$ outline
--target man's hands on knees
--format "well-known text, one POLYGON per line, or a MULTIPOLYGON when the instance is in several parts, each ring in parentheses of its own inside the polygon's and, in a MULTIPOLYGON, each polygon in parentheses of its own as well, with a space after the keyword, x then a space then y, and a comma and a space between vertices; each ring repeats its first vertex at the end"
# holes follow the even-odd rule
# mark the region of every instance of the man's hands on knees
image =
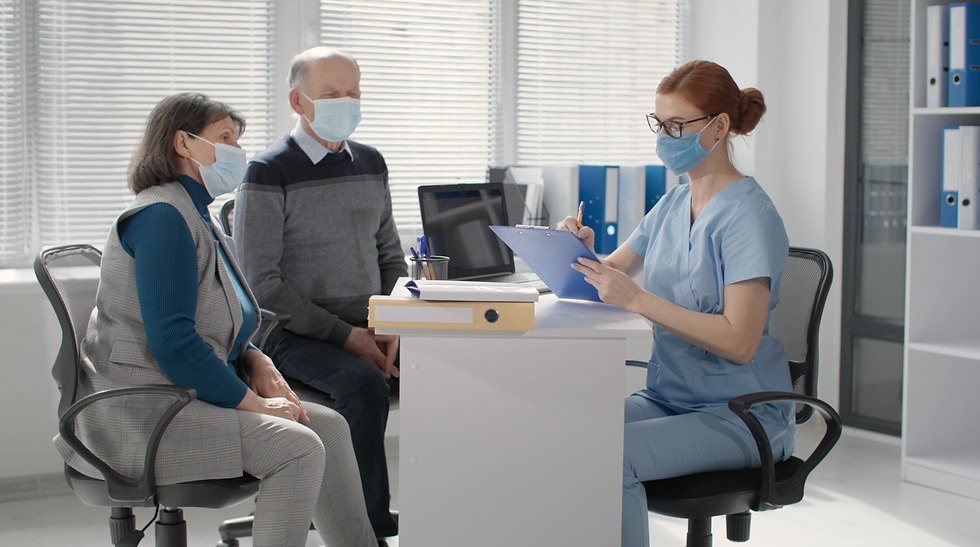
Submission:
POLYGON ((395 335, 383 335, 373 334, 376 342, 380 350, 384 352, 386 359, 382 371, 387 379, 390 375, 399 378, 400 372, 394 365, 398 353, 399 341, 399 336, 395 335))
POLYGON ((388 335, 376 335, 373 328, 362 328, 354 327, 342 348, 349 353, 377 367, 382 373, 386 379, 392 376, 399 377, 399 370, 393 366, 398 348, 398 336, 388 335))
POLYGON ((248 348, 245 354, 245 363, 250 375, 249 393, 253 394, 260 401, 253 401, 252 404, 259 405, 260 409, 240 407, 249 399, 248 394, 237 408, 241 410, 249 410, 283 417, 306 424, 310 421, 301 402, 275 367, 271 359, 263 353, 253 348, 248 348))

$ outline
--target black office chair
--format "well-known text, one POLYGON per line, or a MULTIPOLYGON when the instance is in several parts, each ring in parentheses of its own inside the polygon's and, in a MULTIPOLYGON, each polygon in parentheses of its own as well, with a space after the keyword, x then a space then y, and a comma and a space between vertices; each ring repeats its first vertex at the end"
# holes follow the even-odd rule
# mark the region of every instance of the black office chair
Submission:
POLYGON ((196 398, 196 390, 173 385, 150 385, 104 391, 76 400, 81 346, 95 302, 100 276, 101 252, 89 245, 67 245, 43 250, 33 263, 36 277, 52 305, 62 327, 62 344, 51 372, 61 392, 59 407, 59 431, 63 439, 88 463, 103 474, 103 479, 90 478, 65 464, 66 481, 81 501, 87 505, 111 507, 110 530, 112 544, 118 547, 135 547, 143 537, 143 530, 136 530, 132 507, 162 507, 155 529, 157 547, 187 547, 186 526, 180 507, 223 508, 251 499, 258 493, 259 480, 247 474, 239 478, 195 481, 170 485, 156 485, 154 463, 159 443, 166 427, 180 410, 196 398), (133 478, 120 475, 83 445, 74 434, 75 418, 92 403, 110 398, 134 396, 159 398, 172 403, 160 416, 147 445, 142 477, 133 478))
MULTIPOLYGON (((816 465, 826 457, 841 436, 842 420, 834 408, 815 398, 819 325, 834 273, 829 257, 817 249, 791 248, 783 269, 778 304, 770 315, 769 332, 783 343, 788 356, 794 393, 766 392, 743 395, 732 399, 728 405, 748 427, 756 441, 762 460, 762 469, 709 472, 653 481, 644 481, 649 511, 688 520, 687 547, 708 547, 712 546, 711 521, 712 516, 726 515, 728 540, 741 543, 749 539, 751 511, 771 510, 799 502, 803 497, 806 478, 816 465), (750 411, 752 406, 777 401, 796 402, 796 423, 801 424, 809 419, 814 408, 822 415, 826 423, 826 430, 818 445, 805 461, 794 456, 783 462, 774 463, 769 441, 759 421, 750 411)), ((628 361, 629 366, 647 366, 644 362, 628 361)))

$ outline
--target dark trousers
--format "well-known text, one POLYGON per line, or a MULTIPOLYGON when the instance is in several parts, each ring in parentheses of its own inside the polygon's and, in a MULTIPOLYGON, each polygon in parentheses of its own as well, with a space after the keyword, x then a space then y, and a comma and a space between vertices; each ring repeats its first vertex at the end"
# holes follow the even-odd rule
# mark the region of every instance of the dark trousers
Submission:
POLYGON ((368 515, 377 537, 397 536, 397 526, 389 511, 390 493, 384 442, 384 436, 388 415, 390 386, 378 368, 354 356, 335 345, 298 335, 283 329, 271 356, 276 366, 286 378, 298 380, 330 395, 337 403, 334 409, 346 419, 349 424, 355 456, 359 469, 368 515))

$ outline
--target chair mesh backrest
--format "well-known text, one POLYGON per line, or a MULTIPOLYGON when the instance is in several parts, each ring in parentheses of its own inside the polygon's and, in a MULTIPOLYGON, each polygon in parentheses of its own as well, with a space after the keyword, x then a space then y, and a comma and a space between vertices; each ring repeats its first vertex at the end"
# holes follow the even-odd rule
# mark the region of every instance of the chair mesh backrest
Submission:
MULTIPOLYGON (((769 333, 783 343, 789 362, 794 391, 799 394, 815 396, 816 354, 816 335, 827 291, 831 265, 823 253, 802 249, 791 248, 783 269, 779 293, 780 300, 769 319, 769 333)), ((801 423, 807 419, 811 411, 809 406, 797 404, 797 421, 801 423)))
POLYGON ((79 349, 86 334, 89 319, 95 304, 100 275, 101 253, 93 247, 85 245, 74 245, 53 248, 41 252, 35 264, 35 272, 57 315, 63 331, 63 342, 51 374, 62 389, 62 411, 75 401, 74 388, 77 380, 79 349))

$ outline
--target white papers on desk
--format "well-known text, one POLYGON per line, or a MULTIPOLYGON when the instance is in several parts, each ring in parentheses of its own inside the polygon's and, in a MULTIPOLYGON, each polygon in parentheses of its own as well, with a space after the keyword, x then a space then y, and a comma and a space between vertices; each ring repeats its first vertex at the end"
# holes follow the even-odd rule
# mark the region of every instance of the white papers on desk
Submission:
POLYGON ((534 287, 530 287, 525 284, 493 283, 471 281, 427 280, 410 280, 405 286, 411 295, 422 300, 433 301, 492 302, 537 302, 540 294, 534 287))

